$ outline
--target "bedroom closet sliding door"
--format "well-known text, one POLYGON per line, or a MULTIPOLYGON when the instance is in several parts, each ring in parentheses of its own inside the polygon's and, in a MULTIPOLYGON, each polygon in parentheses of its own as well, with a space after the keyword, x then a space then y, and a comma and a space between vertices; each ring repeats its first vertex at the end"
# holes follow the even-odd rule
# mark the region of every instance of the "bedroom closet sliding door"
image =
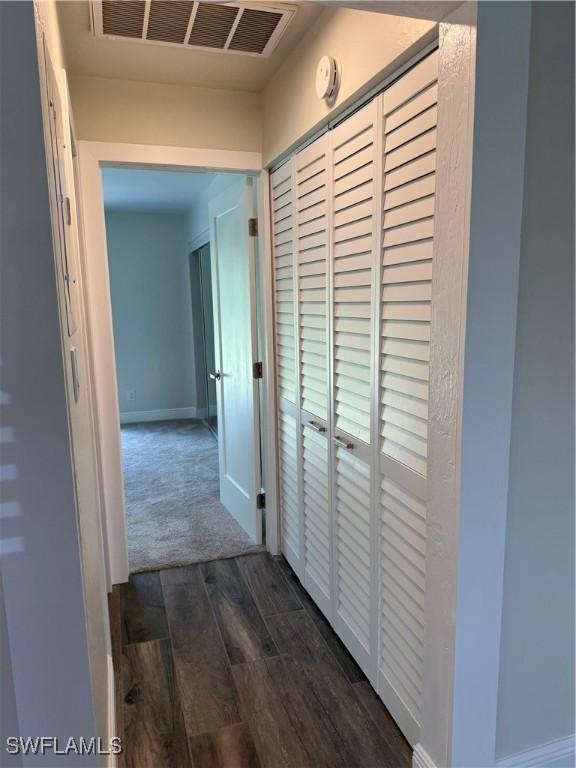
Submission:
POLYGON ((419 737, 423 669, 426 524, 428 411, 437 103, 437 53, 423 59, 376 98, 295 155, 271 175, 276 309, 282 550, 303 583, 366 674, 412 745, 419 737))

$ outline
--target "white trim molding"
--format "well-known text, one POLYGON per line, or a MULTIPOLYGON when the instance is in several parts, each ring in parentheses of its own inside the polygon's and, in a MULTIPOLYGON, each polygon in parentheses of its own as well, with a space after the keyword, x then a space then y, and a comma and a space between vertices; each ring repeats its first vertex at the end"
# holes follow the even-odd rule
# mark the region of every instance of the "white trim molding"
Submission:
POLYGON ((426 751, 422 745, 419 742, 414 749, 412 761, 412 768, 438 768, 426 751))
POLYGON ((119 422, 119 409, 114 352, 101 171, 102 167, 113 166, 190 171, 241 173, 258 177, 262 170, 262 155, 256 152, 86 141, 78 141, 79 185, 83 227, 82 271, 85 276, 86 299, 92 360, 93 389, 95 398, 98 430, 98 452, 106 528, 106 548, 109 555, 111 584, 127 582, 129 572, 127 550, 119 422))
MULTIPOLYGON (((117 733, 116 703, 115 690, 115 676, 112 655, 107 653, 107 665, 108 689, 107 693, 108 703, 108 739, 109 745, 112 738, 121 735, 117 733)), ((108 758, 108 764, 107 768, 117 768, 118 764, 118 759, 116 754, 110 754, 108 758)))
POLYGON ((146 411, 133 411, 120 413, 120 424, 177 420, 206 418, 208 414, 207 408, 197 408, 194 406, 185 407, 168 409, 162 409, 146 411))
POLYGON ((192 253, 200 248, 205 245, 209 244, 210 240, 210 233, 208 227, 206 229, 198 233, 192 238, 188 242, 188 248, 191 254, 192 253))
POLYGON ((497 762, 498 768, 573 768, 576 762, 575 741, 575 735, 573 734, 507 757, 497 762))

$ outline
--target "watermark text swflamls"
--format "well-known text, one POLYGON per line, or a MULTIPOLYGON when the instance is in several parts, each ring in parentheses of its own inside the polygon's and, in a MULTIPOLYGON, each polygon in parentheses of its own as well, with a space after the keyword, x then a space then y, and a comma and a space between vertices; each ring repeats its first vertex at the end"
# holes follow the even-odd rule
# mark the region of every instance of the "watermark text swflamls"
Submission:
POLYGON ((50 754, 66 756, 71 755, 116 755, 122 753, 122 740, 118 737, 112 737, 108 742, 99 737, 70 737, 66 739, 50 736, 41 736, 37 737, 6 737, 6 751, 12 755, 45 755, 50 754))

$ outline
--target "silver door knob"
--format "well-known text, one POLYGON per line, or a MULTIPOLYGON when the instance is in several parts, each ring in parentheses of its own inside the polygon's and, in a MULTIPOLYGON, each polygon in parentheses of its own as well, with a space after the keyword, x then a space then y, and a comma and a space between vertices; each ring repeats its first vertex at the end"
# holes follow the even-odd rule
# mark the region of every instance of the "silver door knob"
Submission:
POLYGON ((221 372, 219 371, 215 371, 217 372, 211 372, 209 375, 210 379, 215 380, 220 380, 222 376, 221 372))

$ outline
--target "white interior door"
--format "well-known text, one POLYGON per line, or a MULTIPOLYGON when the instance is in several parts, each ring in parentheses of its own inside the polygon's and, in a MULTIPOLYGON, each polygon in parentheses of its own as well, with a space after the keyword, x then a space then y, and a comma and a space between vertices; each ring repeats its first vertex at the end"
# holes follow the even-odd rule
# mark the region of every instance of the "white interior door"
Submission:
POLYGON ((231 177, 228 186, 210 200, 209 209, 211 227, 212 271, 214 299, 215 351, 217 370, 211 373, 216 377, 219 437, 220 487, 221 502, 256 543, 262 543, 261 511, 257 509, 257 495, 260 489, 258 382, 254 377, 253 367, 257 353, 256 295, 255 286, 255 239, 249 235, 249 220, 254 214, 254 198, 252 182, 244 177, 231 177))

